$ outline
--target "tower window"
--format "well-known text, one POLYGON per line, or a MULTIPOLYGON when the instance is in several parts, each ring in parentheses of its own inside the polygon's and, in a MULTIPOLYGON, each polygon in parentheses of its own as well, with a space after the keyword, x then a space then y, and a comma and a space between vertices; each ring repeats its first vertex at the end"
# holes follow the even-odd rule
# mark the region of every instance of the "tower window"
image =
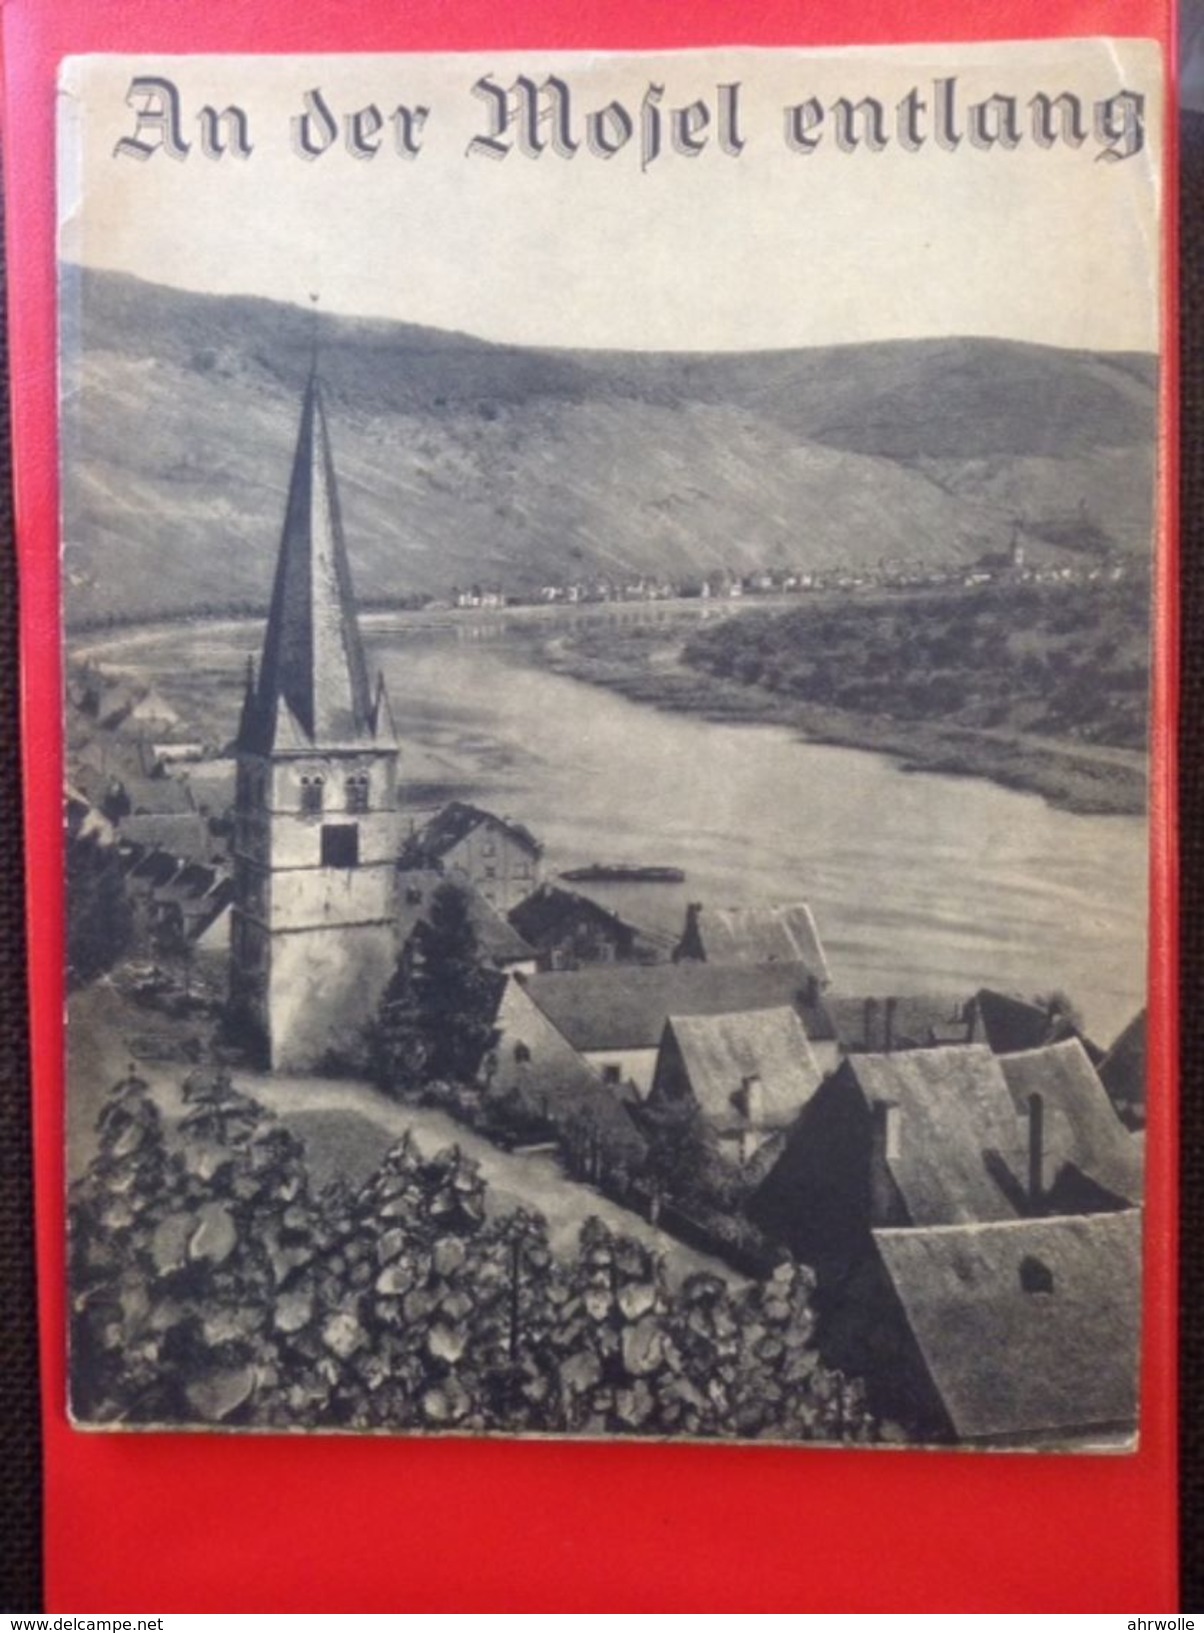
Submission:
POLYGON ((326 867, 355 868, 359 863, 358 824, 324 824, 321 830, 321 864, 326 867))
POLYGON ((301 811, 306 814, 320 813, 323 809, 324 779, 320 776, 302 776, 301 781, 301 811))
POLYGON ((356 774, 348 778, 346 784, 346 807, 349 812, 363 813, 369 810, 369 780, 367 774, 356 774))

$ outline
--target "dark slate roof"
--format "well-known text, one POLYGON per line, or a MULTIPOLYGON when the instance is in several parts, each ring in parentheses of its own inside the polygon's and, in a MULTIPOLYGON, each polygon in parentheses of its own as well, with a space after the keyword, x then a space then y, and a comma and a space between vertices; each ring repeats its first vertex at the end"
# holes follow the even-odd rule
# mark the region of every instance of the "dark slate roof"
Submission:
MULTIPOLYGON (((580 971, 544 973, 523 978, 530 996, 576 1048, 584 1051, 657 1048, 668 1016, 717 1014, 800 1005, 808 989, 810 972, 801 964, 775 964, 760 966, 720 966, 695 962, 647 966, 623 965, 594 966, 580 971)), ((823 1026, 823 1009, 815 1004, 804 1018, 810 1036, 815 1037, 809 1014, 814 1014, 817 1029, 823 1026)))
POLYGON ((142 851, 135 846, 129 854, 135 858, 129 870, 130 876, 157 889, 166 885, 180 871, 181 861, 178 857, 166 851, 157 849, 142 851))
POLYGON ((873 1052, 969 1042, 968 999, 947 995, 903 995, 895 997, 835 997, 829 992, 824 999, 841 1043, 847 1049, 873 1052))
POLYGON ((206 931, 223 913, 234 899, 234 886, 232 878, 226 877, 218 880, 212 889, 199 905, 201 910, 197 915, 192 926, 191 932, 195 939, 201 937, 206 931))
POLYGON ((454 800, 428 821, 426 825, 408 840, 403 853, 404 865, 419 868, 437 863, 469 834, 483 824, 489 824, 502 831, 536 858, 541 854, 541 847, 526 827, 464 802, 454 800))
POLYGON ((120 841, 150 849, 159 848, 179 857, 194 859, 207 856, 210 849, 210 837, 206 820, 195 812, 184 813, 138 814, 123 817, 117 827, 120 841))
POLYGON ((198 899, 204 897, 212 888, 217 878, 216 870, 199 862, 187 861, 171 881, 169 894, 177 898, 198 899))
POLYGON ((189 814, 195 812, 196 806, 189 783, 182 778, 170 775, 146 776, 123 767, 118 778, 110 778, 110 786, 115 781, 119 782, 128 797, 133 813, 147 816, 189 814))
POLYGON ((509 921, 522 936, 537 942, 543 937, 557 934, 567 921, 571 923, 584 917, 611 931, 618 940, 632 938, 639 932, 616 913, 588 897, 545 882, 509 912, 509 921))
POLYGON ((511 976, 499 993, 490 1082, 494 1092, 515 1093, 530 1110, 545 1115, 564 1132, 576 1118, 584 1118, 606 1136, 610 1150, 636 1166, 642 1160, 646 1145, 617 1091, 605 1083, 531 1000, 522 981, 511 976))
POLYGON ((1099 1065, 1099 1075, 1114 1105, 1128 1112, 1144 1110, 1146 1100, 1146 1051, 1147 1015, 1144 1008, 1120 1033, 1099 1065))
POLYGON ((116 833, 113 824, 79 790, 68 787, 65 798, 67 836, 73 839, 89 837, 106 846, 116 844, 116 833))
MULTIPOLYGON (((469 916, 482 956, 500 968, 522 962, 535 962, 536 952, 481 893, 464 881, 456 879, 453 886, 465 897, 469 916)), ((414 935, 421 934, 427 923, 432 898, 436 890, 449 883, 447 877, 435 869, 401 869, 398 874, 398 898, 397 921, 400 944, 404 946, 414 935)))
POLYGON ((810 1100, 822 1077, 799 1016, 791 1006, 746 1012, 670 1017, 665 1032, 675 1040, 694 1098, 702 1114, 713 1127, 725 1131, 758 1128, 785 1128, 810 1100), (753 1075, 760 1080, 761 1112, 752 1116, 740 1107, 743 1081, 753 1075))
POLYGON ((310 374, 304 398, 257 688, 249 687, 239 734, 239 747, 253 751, 373 742, 379 729, 392 736, 381 692, 373 697, 360 636, 330 441, 317 371, 310 374))
POLYGON ((468 893, 470 917, 482 952, 499 967, 526 961, 535 962, 536 951, 495 907, 479 891, 470 889, 468 893))
POLYGON ((828 967, 812 912, 805 903, 770 906, 742 907, 697 907, 691 910, 694 925, 708 963, 718 964, 757 965, 776 962, 804 964, 823 983, 829 979, 828 967))
POLYGON ((1102 1083, 1080 1041, 1072 1039, 1037 1050, 1000 1056, 999 1064, 1018 1111, 1027 1117, 1030 1095, 1040 1095, 1043 1106, 1044 1190, 1056 1191, 1060 1171, 1069 1164, 1119 1200, 1133 1205, 1141 1202, 1143 1186, 1141 1151, 1115 1112, 1102 1083))
POLYGON ((871 1109, 876 1103, 898 1107, 899 1155, 885 1159, 913 1226, 942 1225, 1013 1218, 1017 1211, 993 1173, 986 1154, 995 1150, 1011 1173, 1022 1171, 1024 1135, 998 1061, 987 1047, 971 1045, 850 1056, 840 1071, 849 1075, 871 1109))
POLYGON ((958 1438, 1011 1438, 1135 1424, 1141 1299, 1141 1211, 922 1229, 875 1230, 874 1244, 958 1438), (1026 1291, 1021 1269, 1032 1286, 1052 1279, 1052 1291, 1026 1291))
POLYGON ((985 1040, 996 1054, 1037 1048, 1050 1040, 1050 1017, 1045 1009, 1027 1000, 990 989, 981 989, 973 999, 985 1040))

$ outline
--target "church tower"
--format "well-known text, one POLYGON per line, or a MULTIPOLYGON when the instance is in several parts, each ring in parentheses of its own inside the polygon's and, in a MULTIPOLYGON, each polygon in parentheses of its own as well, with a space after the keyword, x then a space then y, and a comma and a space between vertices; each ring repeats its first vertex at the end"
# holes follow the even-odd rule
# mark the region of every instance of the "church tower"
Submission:
POLYGON ((235 865, 230 987, 233 1010, 255 1037, 268 1066, 304 1072, 356 1056, 396 957, 395 871, 399 840, 397 801, 398 744, 381 676, 370 686, 357 618, 317 364, 307 383, 258 679, 251 665, 237 742, 235 865))

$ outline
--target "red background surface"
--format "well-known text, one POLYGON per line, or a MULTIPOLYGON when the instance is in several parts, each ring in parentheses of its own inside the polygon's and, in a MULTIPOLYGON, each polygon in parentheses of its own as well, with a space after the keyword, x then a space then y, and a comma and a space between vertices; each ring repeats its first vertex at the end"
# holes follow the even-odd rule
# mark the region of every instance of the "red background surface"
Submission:
MULTIPOLYGON (((4 10, 12 371, 23 630, 39 1243, 46 1462, 47 1597, 50 1611, 351 1610, 1166 1610, 1175 1608, 1175 1223, 1174 470, 1163 471, 1163 540, 1152 833, 1152 1019, 1146 1300, 1140 1452, 1130 1457, 1070 1457, 721 1447, 79 1433, 64 1412, 61 761, 55 379, 53 125, 56 64, 67 53, 299 52, 683 48, 709 45, 811 45, 1117 34, 1171 38, 1162 0, 897 0, 850 7, 841 0, 766 0, 754 7, 709 0, 651 10, 644 0, 523 0, 509 13, 494 0, 410 0, 409 5, 280 0, 7 0, 4 10)), ((1174 427, 1173 280, 1167 279, 1166 425, 1174 427)), ((1167 266, 1175 266, 1172 227, 1167 227, 1167 266)))

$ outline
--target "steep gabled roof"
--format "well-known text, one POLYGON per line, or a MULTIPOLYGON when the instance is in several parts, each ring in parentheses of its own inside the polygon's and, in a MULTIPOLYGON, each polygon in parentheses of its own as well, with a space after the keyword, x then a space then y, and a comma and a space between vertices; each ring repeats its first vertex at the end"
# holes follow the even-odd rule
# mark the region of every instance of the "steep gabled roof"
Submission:
POLYGON ((611 933, 619 940, 634 938, 637 930, 612 910, 585 896, 545 882, 513 908, 508 915, 510 922, 521 935, 537 942, 544 936, 560 933, 567 920, 570 924, 585 918, 611 933))
POLYGON ((1113 1104, 1125 1115, 1142 1120, 1146 1101, 1146 1049, 1147 1015, 1144 1008, 1116 1038, 1098 1068, 1100 1077, 1113 1104))
POLYGON ((1000 1056, 999 1064, 1018 1112, 1027 1116, 1030 1096, 1039 1094, 1042 1104, 1044 1190, 1056 1193, 1060 1172, 1069 1165, 1122 1202, 1137 1204, 1142 1200, 1142 1152, 1121 1122, 1083 1046, 1076 1037, 1041 1049, 1000 1056))
POLYGON ((1042 1007, 1019 997, 984 988, 975 993, 973 1001, 985 1040, 996 1054, 1039 1048, 1050 1039, 1050 1016, 1042 1007))
POLYGON ((570 1042, 579 1050, 656 1049, 668 1017, 724 1013, 801 1005, 808 988, 810 971, 801 964, 774 964, 759 966, 715 966, 708 964, 684 963, 646 966, 622 965, 593 966, 579 971, 538 974, 523 978, 529 995, 570 1042))
POLYGON ((445 855, 471 833, 482 825, 489 825, 503 832, 536 859, 541 855, 541 847, 526 827, 464 802, 454 800, 434 816, 408 840, 403 852, 403 865, 418 868, 438 864, 445 855))
POLYGON ((383 723, 379 693, 373 697, 359 631, 331 447, 317 370, 311 372, 304 398, 258 684, 248 688, 238 745, 253 752, 373 743, 383 723))
POLYGON ((197 859, 207 857, 212 847, 207 822, 199 813, 180 813, 134 814, 122 818, 118 825, 118 834, 121 841, 151 849, 160 848, 182 858, 197 859))
MULTIPOLYGON (((453 885, 463 896, 468 914, 481 954, 500 970, 518 963, 535 962, 536 952, 496 908, 477 890, 467 883, 456 880, 453 885)), ((437 891, 451 883, 438 869, 399 869, 397 921, 399 941, 403 946, 415 936, 421 938, 427 929, 432 899, 437 891)))
POLYGON ((171 881, 167 894, 174 898, 193 900, 198 901, 209 893, 217 880, 216 870, 212 867, 196 861, 186 861, 171 881))
POLYGON ((637 1166, 646 1151, 644 1141, 615 1089, 606 1084, 531 1000, 523 982, 511 977, 500 992, 495 1021, 491 1082, 494 1092, 515 1092, 529 1109, 547 1116, 559 1129, 566 1130, 575 1118, 583 1117, 605 1136, 610 1152, 637 1166))
POLYGON ((822 983, 829 979, 828 967, 813 914, 807 904, 799 903, 772 906, 715 908, 692 905, 680 950, 682 956, 692 956, 689 943, 695 934, 707 963, 723 965, 765 964, 775 962, 804 964, 822 983))
POLYGON ((182 863, 178 856, 159 849, 144 850, 138 846, 132 846, 129 853, 136 858, 128 871, 130 877, 159 889, 168 884, 180 870, 182 863))
POLYGON ((234 886, 232 878, 227 877, 219 879, 198 905, 198 910, 192 921, 191 932, 194 938, 199 940, 207 931, 226 911, 234 897, 234 886))
POLYGON ((711 1125, 720 1130, 784 1128, 801 1112, 823 1077, 795 1009, 782 1007, 714 1015, 674 1016, 667 1020, 665 1042, 674 1041, 700 1111, 711 1125), (760 1105, 756 1109, 742 1097, 742 1085, 750 1078, 759 1079, 760 1105))
POLYGON ((849 1057, 841 1071, 849 1073, 871 1111, 877 1105, 897 1107, 898 1153, 884 1156, 912 1226, 942 1225, 1013 1218, 1017 1212, 992 1169, 989 1153, 996 1152, 1009 1173, 1022 1172, 1023 1133, 998 1061, 986 1046, 969 1045, 849 1057))
POLYGON ((995 1053, 1002 1055, 1037 1048, 1071 1038, 1078 1038, 1093 1063, 1098 1064, 1103 1052, 1079 1029, 1071 1016, 1057 1007, 984 988, 975 994, 967 1010, 972 1041, 986 1041, 995 1053))
POLYGON ((1011 1438, 1135 1424, 1137 1402, 1137 1371, 1141 1300, 1141 1212, 1133 1210, 1113 1214, 873 1232, 873 1242, 958 1439, 1011 1438))

